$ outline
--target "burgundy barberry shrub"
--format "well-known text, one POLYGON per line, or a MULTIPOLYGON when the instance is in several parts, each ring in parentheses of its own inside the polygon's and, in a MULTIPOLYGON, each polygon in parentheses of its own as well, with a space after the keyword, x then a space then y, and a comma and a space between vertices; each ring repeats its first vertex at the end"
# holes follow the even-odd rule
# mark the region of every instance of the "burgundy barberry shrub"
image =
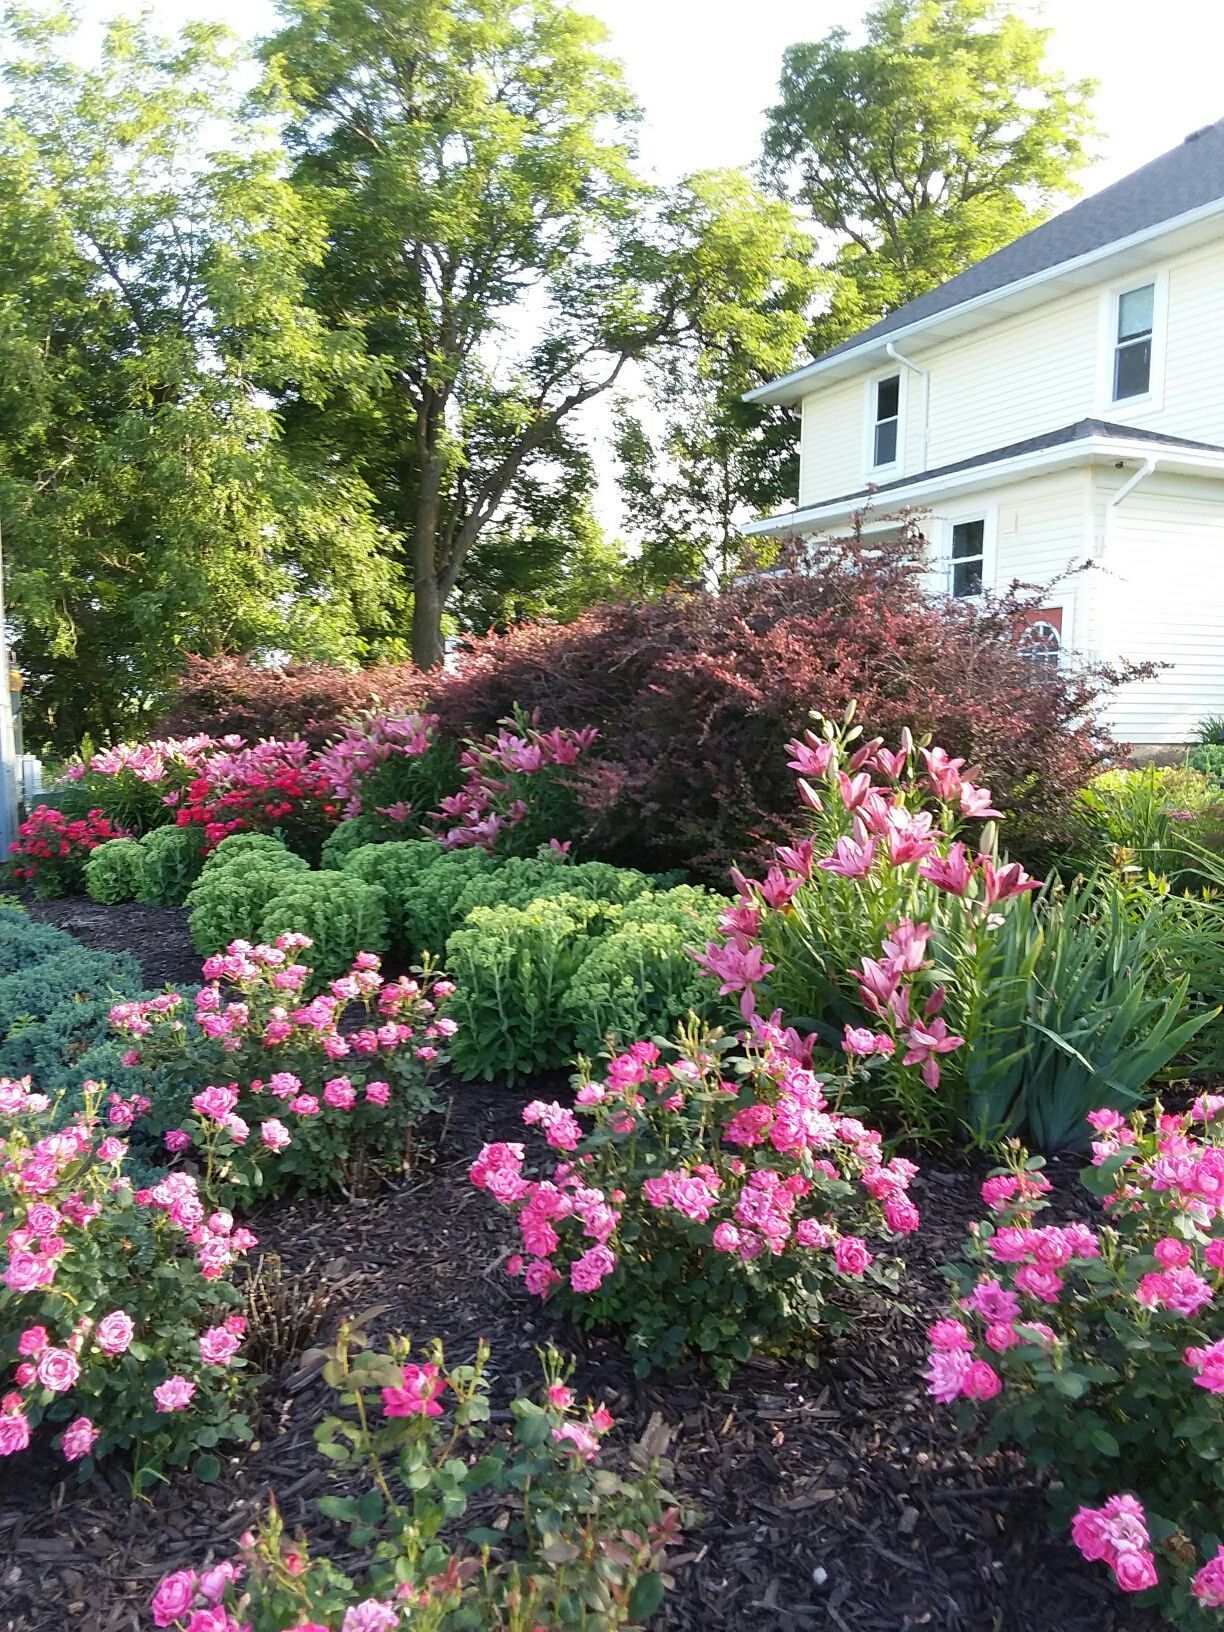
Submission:
POLYGON ((148 1108, 148 1101, 111 1094, 106 1125, 100 1119, 103 1090, 87 1081, 84 1112, 66 1126, 56 1126, 50 1099, 32 1089, 28 1080, 0 1082, 0 1203, 4 1232, 0 1294, 0 1358, 7 1374, 0 1406, 0 1456, 23 1452, 40 1430, 53 1435, 64 1458, 90 1469, 94 1460, 117 1448, 131 1448, 136 1492, 159 1477, 162 1469, 195 1461, 201 1476, 215 1477, 218 1465, 210 1449, 222 1441, 251 1438, 244 1407, 242 1299, 230 1280, 231 1265, 256 1241, 225 1212, 209 1212, 189 1174, 172 1174, 151 1189, 135 1191, 125 1171, 127 1141, 120 1134, 148 1108))
POLYGON ((17 839, 10 844, 11 870, 14 879, 32 882, 38 899, 51 899, 84 892, 84 867, 92 851, 103 843, 126 836, 98 809, 92 809, 79 818, 72 818, 49 806, 37 806, 19 826, 17 839))
POLYGON ((601 745, 588 788, 594 851, 612 860, 657 869, 689 864, 707 881, 719 883, 727 865, 795 835, 796 814, 781 744, 804 728, 811 711, 836 716, 856 697, 865 733, 895 740, 903 727, 933 735, 951 754, 981 765, 983 775, 1012 813, 1012 853, 1031 857, 1062 840, 1075 797, 1112 745, 1093 722, 1099 700, 1132 671, 1039 671, 1016 647, 1017 618, 1034 597, 1021 595, 986 605, 928 600, 909 545, 831 545, 807 571, 757 578, 721 593, 674 594, 654 602, 597 607, 568 625, 530 624, 474 642, 432 693, 431 706, 452 735, 489 730, 517 704, 561 726, 598 728, 601 745))
POLYGON ((1082 1175, 1087 1188, 1105 1201, 1103 1220, 1052 1225, 1043 1219, 1050 1187, 1039 1162, 1012 1146, 1009 1164, 982 1186, 990 1217, 971 1227, 965 1261, 953 1267, 956 1300, 949 1316, 930 1328, 929 1390, 940 1402, 959 1402, 966 1425, 983 1412, 988 1420, 987 1447, 1012 1440, 1055 1479, 1052 1500, 1084 1556, 1106 1563, 1122 1591, 1150 1593, 1176 1626, 1189 1629, 1217 1627, 1224 1602, 1224 1464, 1220 1457, 1224 1417, 1224 1097, 1204 1093, 1185 1114, 1124 1117, 1112 1109, 1094 1113, 1093 1165, 1082 1175))
POLYGON ((412 1128, 435 1104, 431 1081, 455 1022, 435 1016, 435 1002, 451 994, 450 983, 425 977, 384 982, 375 954, 359 953, 351 970, 307 1003, 301 995, 311 971, 291 955, 311 945, 307 937, 289 932, 269 946, 234 942, 226 953, 206 959, 192 1014, 181 992, 119 1003, 111 1011, 112 1026, 132 1044, 124 1062, 145 1067, 159 1086, 147 1123, 171 1155, 187 1154, 201 1170, 204 1194, 228 1206, 285 1189, 368 1191, 404 1170, 410 1158, 412 1128))
POLYGON ((838 1078, 817 1072, 796 1034, 756 1018, 738 1039, 692 1029, 665 1057, 654 1042, 638 1042, 597 1075, 582 1074, 576 1113, 556 1103, 533 1102, 522 1114, 560 1157, 534 1178, 524 1174, 525 1149, 518 1143, 487 1144, 470 1170, 473 1182, 516 1215, 522 1248, 506 1266, 536 1297, 553 1297, 580 1323, 620 1326, 640 1374, 694 1352, 707 1360, 721 1380, 756 1350, 784 1352, 809 1346, 819 1331, 842 1330, 851 1319, 841 1301, 864 1281, 894 1287, 896 1268, 870 1249, 869 1238, 891 1240, 918 1227, 918 1212, 905 1193, 916 1168, 904 1159, 884 1160, 880 1135, 833 1108, 852 1087, 854 1063, 838 1078))
POLYGON ((189 1632, 455 1632, 468 1628, 576 1632, 645 1626, 663 1600, 666 1548, 678 1538, 680 1517, 649 1468, 625 1478, 600 1465, 601 1443, 614 1424, 605 1406, 580 1405, 553 1350, 544 1352, 544 1385, 538 1402, 523 1395, 511 1402, 512 1433, 490 1429, 488 1350, 482 1344, 472 1365, 449 1367, 438 1343, 416 1361, 404 1339, 392 1339, 387 1352, 359 1347, 362 1336, 344 1327, 323 1372, 338 1396, 342 1415, 329 1417, 315 1433, 320 1452, 351 1494, 328 1494, 317 1503, 323 1514, 350 1532, 343 1567, 312 1551, 306 1537, 288 1537, 274 1501, 242 1540, 240 1554, 204 1570, 178 1569, 162 1579, 150 1603, 153 1626, 189 1632), (480 1502, 482 1527, 473 1531, 462 1523, 473 1500, 480 1502))
POLYGON ((280 670, 239 658, 225 657, 189 657, 163 725, 173 736, 206 733, 218 737, 234 733, 252 742, 271 737, 304 737, 314 748, 336 739, 349 721, 375 710, 412 712, 423 707, 435 678, 407 664, 382 664, 363 670, 348 670, 327 664, 292 663, 280 670))

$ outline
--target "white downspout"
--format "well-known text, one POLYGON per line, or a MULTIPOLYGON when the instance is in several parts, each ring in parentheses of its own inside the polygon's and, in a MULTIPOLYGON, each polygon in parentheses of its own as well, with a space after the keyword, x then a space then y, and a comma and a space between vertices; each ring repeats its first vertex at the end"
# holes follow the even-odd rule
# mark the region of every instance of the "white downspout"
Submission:
MULTIPOLYGON (((1107 511, 1112 513, 1121 503, 1138 485, 1155 472, 1158 466, 1158 458, 1149 456, 1124 484, 1118 490, 1108 502, 1107 511)), ((1105 546, 1108 548, 1108 538, 1105 546)))
POLYGON ((928 371, 922 368, 900 353, 892 341, 888 341, 885 347, 886 355, 892 360, 908 369, 921 378, 923 382, 923 412, 920 471, 924 472, 928 469, 929 461, 928 457, 930 412, 930 376, 928 371))

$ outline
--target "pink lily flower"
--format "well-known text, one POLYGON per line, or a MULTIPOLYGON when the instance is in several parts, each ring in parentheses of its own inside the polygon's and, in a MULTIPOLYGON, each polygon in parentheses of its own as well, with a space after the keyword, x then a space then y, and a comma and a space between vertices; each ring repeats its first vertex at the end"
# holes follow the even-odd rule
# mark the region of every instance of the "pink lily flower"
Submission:
POLYGON ((822 859, 816 865, 821 869, 848 878, 863 878, 870 872, 875 858, 877 842, 873 837, 859 842, 850 837, 844 836, 837 840, 833 857, 822 859))

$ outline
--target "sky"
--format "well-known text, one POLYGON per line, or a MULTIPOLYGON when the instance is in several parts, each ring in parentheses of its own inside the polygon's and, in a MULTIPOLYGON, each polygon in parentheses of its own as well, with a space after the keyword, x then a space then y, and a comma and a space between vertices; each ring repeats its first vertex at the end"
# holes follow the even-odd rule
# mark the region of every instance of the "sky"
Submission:
MULTIPOLYGON (((854 32, 869 0, 579 0, 609 26, 612 50, 625 62, 629 80, 647 114, 640 141, 643 159, 666 181, 697 169, 750 164, 758 153, 763 110, 773 101, 782 54, 787 44, 818 37, 839 24, 854 32)), ((1053 32, 1049 56, 1067 74, 1099 80, 1096 108, 1101 131, 1098 162, 1083 178, 1087 191, 1104 186, 1180 141, 1187 133, 1224 116, 1224 89, 1219 70, 1224 38, 1224 14, 1217 0, 1099 0, 1018 0, 1015 9, 1040 18, 1053 32)), ((276 24, 272 0, 85 0, 77 1, 86 22, 147 8, 167 30, 190 18, 222 19, 241 34, 260 34, 276 24)))

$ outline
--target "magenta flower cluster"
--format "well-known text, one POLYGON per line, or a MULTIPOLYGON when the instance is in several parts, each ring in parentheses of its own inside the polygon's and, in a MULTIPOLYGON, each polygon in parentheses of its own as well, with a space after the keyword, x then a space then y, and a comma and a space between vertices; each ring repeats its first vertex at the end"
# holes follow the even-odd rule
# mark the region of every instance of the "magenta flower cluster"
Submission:
POLYGON ((535 1296, 613 1297, 632 1321, 638 1281, 667 1249, 698 1278, 702 1261, 738 1266, 735 1275, 791 1277, 812 1288, 822 1275, 849 1281, 861 1279, 875 1261, 867 1233, 900 1236, 917 1229, 920 1215, 906 1192, 917 1169, 902 1157, 885 1158, 880 1133, 836 1109, 806 1047, 793 1032, 754 1016, 734 1059, 689 1043, 666 1059, 655 1042, 637 1042, 579 1085, 574 1111, 557 1103, 533 1102, 522 1115, 563 1158, 538 1178, 525 1172, 525 1146, 514 1141, 486 1145, 470 1168, 473 1183, 515 1214, 521 1246, 506 1265, 535 1296))
POLYGON ((124 1061, 177 1072, 182 1083, 178 1096, 164 1092, 159 1099, 165 1149, 173 1156, 193 1151, 204 1158, 206 1187, 220 1195, 235 1178, 270 1189, 292 1178, 309 1185, 336 1182, 346 1161, 360 1154, 380 1165, 402 1160, 405 1130, 427 1105, 427 1084, 456 1026, 435 1008, 454 989, 446 980, 384 979, 377 954, 360 952, 349 971, 307 1002, 300 995, 311 971, 292 957, 311 944, 308 937, 290 931, 268 946, 237 941, 202 965, 206 983, 196 994, 190 1020, 181 993, 119 1003, 111 1011, 112 1026, 132 1044, 124 1061))
POLYGON ((442 845, 448 849, 477 846, 492 850, 505 832, 521 823, 529 813, 528 784, 552 771, 572 769, 599 738, 596 729, 569 730, 557 727, 545 732, 532 723, 515 730, 503 726, 496 734, 470 744, 459 759, 465 782, 458 792, 443 799, 431 819, 442 845))
MULTIPOLYGON (((99 1114, 104 1095, 99 1084, 85 1082, 86 1110, 70 1124, 47 1130, 50 1102, 28 1082, 0 1081, 0 1112, 8 1125, 0 1151, 0 1190, 6 1227, 0 1299, 0 1344, 16 1355, 11 1387, 0 1399, 0 1456, 24 1451, 43 1417, 66 1423, 58 1441, 66 1461, 81 1461, 105 1437, 105 1448, 140 1437, 158 1414, 187 1410, 209 1368, 230 1369, 239 1352, 246 1323, 233 1313, 200 1327, 197 1311, 232 1293, 227 1274, 257 1240, 225 1213, 207 1211, 192 1176, 174 1173, 150 1190, 134 1190, 123 1170, 128 1144, 106 1129, 99 1114), (145 1237, 139 1274, 126 1262, 142 1232, 145 1237), (70 1415, 74 1394, 90 1401, 89 1414, 70 1415), (167 1292, 170 1288, 181 1289, 181 1305, 167 1292), (141 1360, 134 1362, 133 1347, 139 1340, 141 1360)), ((110 1095, 108 1125, 125 1127, 148 1107, 148 1100, 110 1095)), ((215 1426, 218 1389, 207 1387, 209 1419, 215 1426)))

